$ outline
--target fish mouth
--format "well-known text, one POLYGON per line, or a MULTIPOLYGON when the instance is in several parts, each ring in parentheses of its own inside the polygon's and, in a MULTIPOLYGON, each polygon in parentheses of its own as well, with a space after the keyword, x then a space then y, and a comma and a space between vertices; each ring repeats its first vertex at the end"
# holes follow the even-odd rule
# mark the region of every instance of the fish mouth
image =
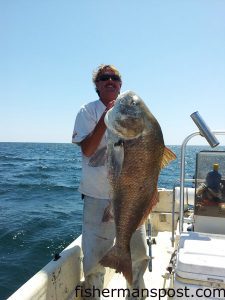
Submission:
POLYGON ((117 134, 121 136, 126 139, 131 139, 138 138, 143 132, 144 128, 144 124, 142 120, 142 119, 133 116, 131 117, 126 115, 124 118, 122 118, 116 122, 116 124, 117 134))

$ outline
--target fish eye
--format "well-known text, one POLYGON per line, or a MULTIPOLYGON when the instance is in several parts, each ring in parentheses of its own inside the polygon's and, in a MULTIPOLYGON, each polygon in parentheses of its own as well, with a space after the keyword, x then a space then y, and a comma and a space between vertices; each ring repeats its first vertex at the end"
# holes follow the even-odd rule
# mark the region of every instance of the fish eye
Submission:
POLYGON ((131 103, 132 106, 136 106, 137 104, 137 102, 133 100, 131 103))

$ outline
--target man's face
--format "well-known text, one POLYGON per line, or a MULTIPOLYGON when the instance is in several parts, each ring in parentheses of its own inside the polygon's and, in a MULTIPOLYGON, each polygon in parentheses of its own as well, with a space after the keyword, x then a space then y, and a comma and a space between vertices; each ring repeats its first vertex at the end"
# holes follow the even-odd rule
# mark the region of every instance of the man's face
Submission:
POLYGON ((103 102, 103 103, 107 105, 110 101, 114 100, 118 97, 122 83, 119 76, 115 74, 115 73, 112 69, 108 68, 107 68, 97 77, 96 88, 98 89, 100 96, 100 97, 103 102))

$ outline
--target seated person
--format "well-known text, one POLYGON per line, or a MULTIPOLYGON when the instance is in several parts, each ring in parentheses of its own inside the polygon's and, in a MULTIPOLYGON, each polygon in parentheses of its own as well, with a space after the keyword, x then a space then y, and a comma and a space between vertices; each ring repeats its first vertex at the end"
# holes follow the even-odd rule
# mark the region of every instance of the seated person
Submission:
POLYGON ((221 189, 221 175, 218 171, 219 167, 219 164, 215 164, 217 163, 213 164, 213 170, 208 173, 206 177, 206 186, 208 190, 209 194, 209 197, 211 193, 212 198, 220 198, 221 194, 220 187, 221 189))
POLYGON ((219 164, 215 164, 217 163, 213 164, 213 170, 208 173, 206 177, 205 183, 200 184, 198 188, 197 187, 196 195, 201 198, 198 199, 206 199, 210 200, 219 201, 221 198, 221 175, 218 171, 219 167, 219 164))

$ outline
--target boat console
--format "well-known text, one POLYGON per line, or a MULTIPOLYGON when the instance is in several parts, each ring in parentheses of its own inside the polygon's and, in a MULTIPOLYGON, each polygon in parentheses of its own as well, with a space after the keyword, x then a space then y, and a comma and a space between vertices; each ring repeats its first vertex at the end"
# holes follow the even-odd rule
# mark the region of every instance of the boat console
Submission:
MULTIPOLYGON (((185 217, 184 203, 185 165, 185 148, 188 141, 194 136, 198 134, 204 136, 212 147, 218 146, 217 140, 198 114, 196 114, 193 119, 200 130, 199 133, 195 133, 187 137, 182 145, 181 158, 181 172, 180 189, 181 195, 180 199, 179 234, 179 239, 176 260, 174 270, 173 286, 175 290, 188 288, 192 298, 197 300, 200 297, 205 300, 207 296, 204 292, 208 293, 210 299, 225 299, 225 254, 224 250, 225 246, 225 151, 200 151, 196 157, 194 208, 190 221, 191 225, 191 231, 185 230, 184 224, 188 221, 185 217), (197 297, 198 290, 203 293, 197 297)), ((218 134, 225 134, 225 132, 215 132, 218 134)), ((175 297, 172 299, 180 299, 175 297)))

